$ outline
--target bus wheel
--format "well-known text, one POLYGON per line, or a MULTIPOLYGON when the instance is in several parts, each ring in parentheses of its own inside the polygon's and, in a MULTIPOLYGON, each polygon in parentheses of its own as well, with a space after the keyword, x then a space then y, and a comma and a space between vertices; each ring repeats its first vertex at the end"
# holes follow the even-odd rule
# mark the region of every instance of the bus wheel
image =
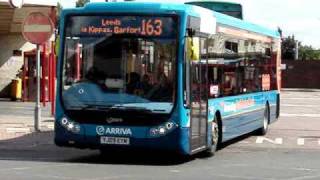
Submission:
POLYGON ((266 105, 264 110, 264 114, 263 125, 260 129, 259 128, 257 132, 258 134, 259 135, 266 135, 268 131, 269 121, 269 107, 270 106, 266 105))
POLYGON ((220 138, 219 125, 217 116, 215 116, 214 120, 212 122, 212 142, 211 147, 208 148, 205 152, 206 156, 213 156, 215 153, 217 149, 220 142, 219 140, 220 138))

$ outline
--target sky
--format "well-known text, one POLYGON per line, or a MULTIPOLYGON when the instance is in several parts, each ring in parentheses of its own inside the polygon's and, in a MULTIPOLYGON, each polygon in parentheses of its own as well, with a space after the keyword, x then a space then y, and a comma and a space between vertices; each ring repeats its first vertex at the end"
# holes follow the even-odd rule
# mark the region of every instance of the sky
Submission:
MULTIPOLYGON (((320 49, 320 15, 319 11, 320 5, 320 0, 226 0, 233 2, 239 2, 243 5, 244 11, 244 19, 254 23, 275 29, 279 27, 283 30, 284 36, 286 36, 294 34, 297 40, 301 41, 303 45, 311 45, 315 48, 320 49)), ((75 7, 75 0, 59 0, 64 7, 75 7)), ((172 2, 179 2, 183 3, 186 0, 136 0, 139 1, 143 1, 172 2)), ((100 2, 105 0, 91 0, 91 2, 100 2)))

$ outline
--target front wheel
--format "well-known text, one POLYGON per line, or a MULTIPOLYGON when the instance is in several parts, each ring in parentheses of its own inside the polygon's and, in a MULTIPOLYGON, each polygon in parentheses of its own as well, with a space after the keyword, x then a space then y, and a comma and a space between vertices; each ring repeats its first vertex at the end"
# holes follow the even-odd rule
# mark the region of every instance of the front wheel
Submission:
POLYGON ((205 151, 205 154, 208 156, 213 156, 218 148, 220 141, 220 134, 218 120, 216 116, 215 116, 214 120, 212 122, 212 136, 211 134, 212 139, 212 143, 210 147, 205 151))
POLYGON ((266 135, 268 131, 269 121, 269 108, 267 104, 264 111, 264 113, 263 126, 259 129, 257 130, 257 134, 260 135, 266 135))

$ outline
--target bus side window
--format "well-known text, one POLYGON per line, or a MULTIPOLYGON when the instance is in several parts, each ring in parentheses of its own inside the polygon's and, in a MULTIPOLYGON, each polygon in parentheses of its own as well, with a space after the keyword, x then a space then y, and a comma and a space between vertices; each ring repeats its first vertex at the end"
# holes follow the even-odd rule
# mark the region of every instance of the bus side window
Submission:
POLYGON ((222 80, 223 76, 223 68, 218 66, 209 65, 208 70, 208 75, 209 93, 209 97, 211 98, 215 98, 223 96, 223 92, 222 94, 223 88, 223 84, 222 80))
POLYGON ((236 92, 236 76, 235 72, 225 72, 224 75, 225 75, 224 78, 223 88, 224 92, 223 92, 225 96, 238 94, 236 92))

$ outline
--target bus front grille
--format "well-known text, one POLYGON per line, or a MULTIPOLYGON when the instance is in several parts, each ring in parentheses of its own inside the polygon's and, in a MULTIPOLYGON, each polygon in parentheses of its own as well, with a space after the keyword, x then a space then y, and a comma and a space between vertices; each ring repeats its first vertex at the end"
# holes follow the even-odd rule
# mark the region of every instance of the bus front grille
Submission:
POLYGON ((170 114, 143 113, 135 112, 121 112, 123 113, 115 112, 107 112, 96 110, 98 111, 87 111, 73 110, 69 110, 71 111, 66 111, 66 115, 73 120, 79 123, 92 124, 102 125, 123 126, 155 126, 160 124, 168 120, 170 114))

